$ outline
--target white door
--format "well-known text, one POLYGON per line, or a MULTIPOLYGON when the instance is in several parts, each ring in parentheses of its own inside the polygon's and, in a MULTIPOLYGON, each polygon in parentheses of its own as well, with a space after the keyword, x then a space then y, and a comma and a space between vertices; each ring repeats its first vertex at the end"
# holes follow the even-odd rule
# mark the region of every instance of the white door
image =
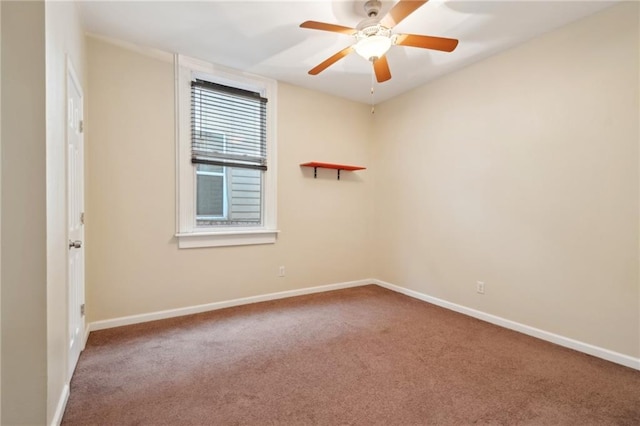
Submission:
POLYGON ((68 379, 71 378, 84 345, 84 250, 84 166, 83 113, 83 99, 82 90, 72 66, 68 61, 67 74, 67 145, 68 149, 67 160, 68 238, 69 242, 68 251, 68 327, 69 361, 68 379))

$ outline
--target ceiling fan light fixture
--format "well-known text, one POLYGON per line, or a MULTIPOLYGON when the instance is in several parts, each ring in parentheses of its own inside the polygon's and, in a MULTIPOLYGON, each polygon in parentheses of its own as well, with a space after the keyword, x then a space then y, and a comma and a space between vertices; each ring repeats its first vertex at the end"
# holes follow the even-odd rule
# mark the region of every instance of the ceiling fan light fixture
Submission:
POLYGON ((357 43, 353 46, 355 51, 361 56, 367 60, 372 60, 376 58, 381 58, 389 49, 393 43, 391 32, 389 29, 379 25, 375 25, 360 29, 356 35, 357 43))
POLYGON ((378 36, 376 35, 361 39, 358 43, 353 46, 355 50, 359 55, 368 60, 381 57, 388 51, 392 44, 390 38, 385 36, 378 36))

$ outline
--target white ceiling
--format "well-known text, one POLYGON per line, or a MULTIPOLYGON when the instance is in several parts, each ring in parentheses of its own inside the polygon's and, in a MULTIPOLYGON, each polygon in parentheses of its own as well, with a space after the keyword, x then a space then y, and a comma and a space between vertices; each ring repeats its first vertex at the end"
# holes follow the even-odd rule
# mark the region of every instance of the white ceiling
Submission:
MULTIPOLYGON (((317 76, 310 76, 307 71, 355 41, 350 35, 298 28, 303 21, 312 20, 354 27, 365 17, 362 0, 288 1, 219 1, 104 1, 87 0, 79 2, 79 10, 87 32, 162 50, 184 54, 216 64, 242 70, 364 103, 371 103, 372 65, 354 53, 334 64, 317 76)), ((409 47, 393 46, 387 55, 392 75, 392 80, 375 85, 375 103, 384 101, 436 78, 614 4, 617 0, 595 1, 535 1, 431 0, 395 27, 393 32, 431 35, 459 39, 459 45, 453 53, 446 53, 409 47)), ((385 14, 396 2, 387 0, 383 2, 381 15, 385 14)))

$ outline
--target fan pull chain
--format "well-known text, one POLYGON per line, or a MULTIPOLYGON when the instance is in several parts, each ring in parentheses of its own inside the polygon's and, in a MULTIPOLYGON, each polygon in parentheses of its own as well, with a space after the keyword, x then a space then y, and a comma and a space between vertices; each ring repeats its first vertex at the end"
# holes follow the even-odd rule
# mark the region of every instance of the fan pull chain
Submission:
POLYGON ((372 71, 371 86, 371 92, 370 90, 371 96, 371 114, 374 114, 375 112, 374 92, 375 78, 375 74, 374 69, 375 68, 371 67, 372 71))

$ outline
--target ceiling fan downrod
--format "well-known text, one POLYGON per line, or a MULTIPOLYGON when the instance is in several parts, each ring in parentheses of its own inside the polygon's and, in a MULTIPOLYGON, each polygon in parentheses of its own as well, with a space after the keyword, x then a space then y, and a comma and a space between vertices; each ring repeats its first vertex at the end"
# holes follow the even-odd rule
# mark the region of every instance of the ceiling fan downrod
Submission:
POLYGON ((367 17, 372 18, 377 17, 380 11, 380 9, 382 5, 381 1, 377 0, 369 0, 365 2, 364 7, 365 12, 367 17))

